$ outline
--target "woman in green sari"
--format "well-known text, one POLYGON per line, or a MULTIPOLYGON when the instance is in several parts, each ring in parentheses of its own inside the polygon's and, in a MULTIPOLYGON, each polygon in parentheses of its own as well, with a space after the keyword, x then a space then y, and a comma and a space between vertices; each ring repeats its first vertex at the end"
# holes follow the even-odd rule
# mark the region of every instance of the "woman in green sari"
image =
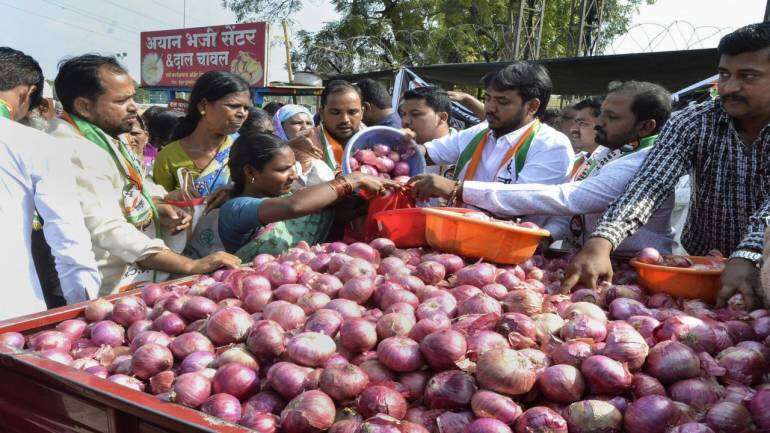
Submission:
POLYGON ((386 189, 401 188, 398 183, 357 172, 291 193, 290 188, 297 178, 294 153, 286 143, 273 135, 259 134, 240 135, 233 146, 229 162, 231 177, 234 184, 231 199, 201 220, 188 246, 188 253, 194 256, 205 255, 212 251, 224 249, 235 254, 246 262, 261 253, 278 254, 302 241, 314 244, 324 240, 333 218, 332 211, 326 208, 360 188, 370 195, 383 194, 386 189))

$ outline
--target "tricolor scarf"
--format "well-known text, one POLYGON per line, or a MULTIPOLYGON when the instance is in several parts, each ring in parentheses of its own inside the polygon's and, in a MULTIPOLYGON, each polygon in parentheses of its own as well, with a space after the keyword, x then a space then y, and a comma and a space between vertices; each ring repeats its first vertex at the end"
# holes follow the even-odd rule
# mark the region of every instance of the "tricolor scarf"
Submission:
POLYGON ((622 146, 620 149, 614 149, 604 148, 596 150, 585 162, 581 168, 575 173, 574 180, 578 181, 586 179, 593 172, 600 169, 607 164, 624 156, 628 155, 645 148, 652 147, 658 135, 652 135, 622 146))
POLYGON ((158 211, 147 189, 143 183, 142 172, 140 164, 135 157, 133 153, 126 148, 125 144, 118 140, 111 139, 104 131, 97 126, 75 115, 65 112, 61 117, 66 121, 71 124, 78 133, 107 152, 111 156, 119 171, 128 182, 123 191, 123 210, 128 222, 142 230, 155 221, 156 234, 160 229, 158 211))
POLYGON ((1 99, 0 100, 0 117, 2 117, 13 121, 13 109, 10 104, 8 104, 5 100, 1 99))

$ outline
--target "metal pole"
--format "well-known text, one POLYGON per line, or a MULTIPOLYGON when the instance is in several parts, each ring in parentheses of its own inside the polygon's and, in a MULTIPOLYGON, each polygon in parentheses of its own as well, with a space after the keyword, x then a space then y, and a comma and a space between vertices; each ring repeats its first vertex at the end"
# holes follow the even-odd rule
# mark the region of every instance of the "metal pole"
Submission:
POLYGON ((287 66, 287 70, 288 74, 289 82, 293 82, 293 74, 291 58, 290 53, 290 45, 291 43, 289 39, 287 21, 283 19, 283 23, 282 21, 284 35, 287 66))
POLYGON ((183 5, 183 28, 187 27, 186 26, 186 0, 184 0, 183 5))

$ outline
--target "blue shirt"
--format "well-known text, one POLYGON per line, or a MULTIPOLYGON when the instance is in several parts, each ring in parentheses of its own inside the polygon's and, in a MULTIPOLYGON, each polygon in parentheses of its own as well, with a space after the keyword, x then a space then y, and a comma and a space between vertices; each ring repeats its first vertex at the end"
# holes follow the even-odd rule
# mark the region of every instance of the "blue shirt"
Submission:
POLYGON ((383 119, 377 126, 387 126, 398 129, 401 129, 402 127, 401 119, 397 112, 394 111, 383 119))
POLYGON ((237 197, 227 201, 220 209, 218 223, 218 232, 223 245, 227 252, 233 253, 239 249, 249 241, 254 234, 262 225, 258 216, 258 209, 264 199, 252 197, 237 197))

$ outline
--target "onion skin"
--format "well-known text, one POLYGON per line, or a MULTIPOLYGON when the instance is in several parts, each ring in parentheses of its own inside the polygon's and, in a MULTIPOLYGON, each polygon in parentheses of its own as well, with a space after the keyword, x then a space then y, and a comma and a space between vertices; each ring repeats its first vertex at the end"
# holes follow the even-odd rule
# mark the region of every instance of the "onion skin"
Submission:
POLYGON ((291 400, 281 414, 281 431, 287 433, 319 433, 330 428, 334 422, 336 414, 336 410, 332 399, 322 391, 312 390, 303 393, 291 400))
POLYGON ((666 433, 668 429, 679 424, 681 415, 677 406, 669 399, 665 397, 656 395, 649 395, 641 398, 631 403, 625 411, 624 420, 624 425, 626 433, 666 433))
POLYGON ((612 433, 621 431, 623 420, 623 416, 620 411, 611 404, 600 400, 583 400, 572 404, 563 411, 563 415, 567 423, 569 432, 572 433, 612 433))
POLYGON ((221 393, 212 395, 202 404, 201 411, 220 418, 232 423, 238 422, 241 418, 242 413, 241 404, 239 400, 233 396, 228 394, 221 393))
POLYGON ((477 390, 476 384, 474 378, 466 373, 458 370, 449 370, 437 374, 429 380, 425 389, 425 400, 429 408, 434 409, 461 410, 469 405, 473 396, 477 390))
POLYGON ((515 423, 515 432, 518 433, 567 433, 568 429, 566 420, 556 412, 546 407, 538 406, 529 409, 520 416, 515 423))
POLYGON ((234 396, 240 400, 243 400, 255 394, 258 389, 259 383, 257 372, 253 369, 237 363, 228 363, 218 368, 212 382, 212 388, 215 393, 226 393, 234 396))
POLYGON ((321 374, 319 385, 320 389, 336 401, 340 403, 351 401, 365 389, 369 383, 369 378, 358 366, 351 364, 339 365, 325 368, 321 374))
POLYGON ((357 405, 359 413, 365 418, 369 418, 379 413, 385 414, 397 419, 403 419, 406 414, 407 408, 407 403, 403 396, 397 391, 384 385, 371 385, 360 393, 357 399, 357 405))
POLYGON ((484 388, 511 396, 515 396, 527 393, 533 388, 536 378, 533 366, 529 359, 510 349, 492 349, 480 355, 477 363, 476 378, 480 385, 484 388))
POLYGON ((614 395, 620 394, 630 389, 633 383, 633 377, 624 365, 610 358, 600 355, 595 355, 586 359, 582 364, 580 369, 584 378, 589 385, 591 390, 596 393, 604 393, 614 395))
POLYGON ((197 408, 207 400, 211 393, 211 382, 199 373, 187 373, 178 376, 174 384, 174 389, 172 398, 174 402, 193 408, 197 408))
POLYGON ((659 380, 665 385, 678 381, 694 377, 700 375, 700 361, 694 351, 687 346, 676 341, 664 341, 657 344, 651 348, 646 363, 646 372, 659 380))
POLYGON ((721 402, 711 406, 706 415, 706 424, 717 433, 743 433, 752 430, 751 415, 744 405, 731 402, 721 402))
POLYGON ((578 401, 582 396, 585 389, 585 384, 582 375, 578 369, 569 365, 557 365, 546 368, 539 376, 538 381, 540 391, 548 400, 560 403, 572 403, 578 401))
POLYGON ((420 349, 425 359, 430 366, 437 370, 441 370, 454 367, 456 362, 463 358, 467 350, 467 344, 464 336, 460 333, 451 329, 443 329, 435 332, 425 337, 420 344, 420 349))
POLYGON ((474 413, 477 417, 495 418, 503 422, 508 425, 512 425, 515 421, 522 413, 521 407, 508 397, 491 391, 481 390, 474 394, 471 400, 471 406, 474 413))

